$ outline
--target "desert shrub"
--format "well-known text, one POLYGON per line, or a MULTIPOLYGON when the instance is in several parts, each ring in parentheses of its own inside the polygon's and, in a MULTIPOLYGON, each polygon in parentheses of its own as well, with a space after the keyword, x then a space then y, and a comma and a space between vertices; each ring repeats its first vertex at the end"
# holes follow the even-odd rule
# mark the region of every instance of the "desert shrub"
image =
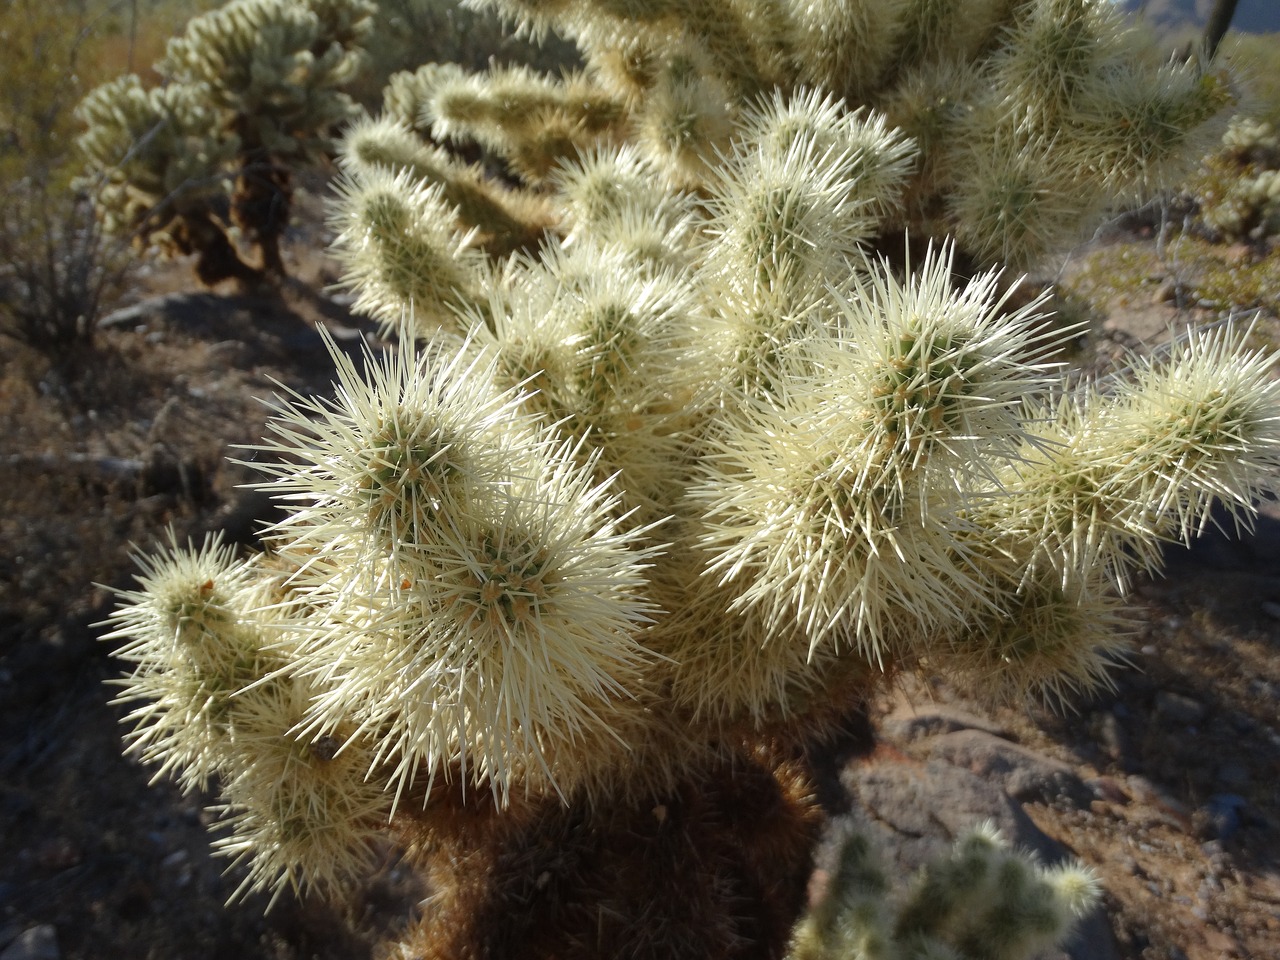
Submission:
POLYGON ((94 38, 93 70, 91 78, 82 77, 86 89, 99 82, 130 72, 138 72, 149 86, 158 83, 163 79, 151 69, 151 65, 162 59, 169 40, 179 33, 190 19, 220 5, 220 0, 88 0, 85 5, 92 15, 90 21, 94 38))
POLYGON ((69 186, 74 172, 72 107, 82 92, 83 79, 94 67, 99 25, 84 4, 44 4, 26 0, 8 2, 0 36, 7 53, 0 65, 0 334, 32 346, 57 359, 91 344, 99 308, 122 279, 127 260, 123 250, 102 235, 87 197, 69 186))
POLYGON ((103 236, 89 197, 71 190, 53 191, 43 184, 29 179, 6 185, 0 219, 0 334, 24 343, 55 359, 71 359, 70 354, 92 346, 99 311, 121 288, 129 261, 127 252, 103 236))
MULTIPOLYGON (((917 668, 966 681, 993 701, 1068 697, 1104 685, 1130 630, 1123 599, 1137 572, 1160 567, 1162 544, 1196 536, 1216 502, 1245 523, 1280 467, 1273 361, 1233 325, 1198 332, 1103 387, 1068 383, 1054 357, 1063 338, 1036 300, 1016 306, 993 261, 1032 262, 1089 222, 1109 198, 1155 187, 1192 160, 1227 96, 1222 78, 1156 57, 1102 4, 1084 0, 876 3, 508 2, 485 5, 577 40, 585 67, 565 76, 434 63, 391 78, 383 115, 348 130, 332 221, 356 307, 399 336, 399 349, 337 363, 335 399, 281 398, 261 484, 290 509, 258 556, 176 542, 150 557, 111 621, 127 662, 132 751, 192 789, 219 782, 231 831, 217 845, 245 868, 242 890, 343 892, 368 866, 390 831, 432 875, 432 906, 396 948, 405 956, 781 956, 799 912, 816 821, 810 748, 833 737, 889 677, 917 668), (439 144, 473 144, 504 166, 499 180, 439 144)), ((978 837, 955 869, 993 868, 1024 924, 958 926, 966 953, 1016 957, 1063 934, 1082 885, 1052 883, 978 837)), ((905 947, 942 926, 961 884, 927 882, 897 918, 905 947)), ((851 864, 857 886, 883 893, 869 864, 851 864)), ((837 925, 867 919, 857 896, 837 925)))
POLYGON ((69 113, 80 93, 78 75, 92 28, 84 4, 50 5, 27 0, 8 0, 0 30, 0 40, 5 44, 6 56, 0 63, 0 174, 6 183, 16 183, 33 173, 44 172, 43 180, 53 187, 59 186, 56 177, 69 148, 74 129, 69 113))

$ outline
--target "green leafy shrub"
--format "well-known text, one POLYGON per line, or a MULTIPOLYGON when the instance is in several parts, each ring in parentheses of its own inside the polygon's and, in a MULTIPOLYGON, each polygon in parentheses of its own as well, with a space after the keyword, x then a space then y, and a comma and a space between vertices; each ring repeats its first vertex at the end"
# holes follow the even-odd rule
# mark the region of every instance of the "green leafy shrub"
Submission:
MULTIPOLYGON (((389 83, 384 116, 348 131, 332 221, 357 307, 400 335, 400 350, 337 363, 336 398, 286 397, 258 454, 289 517, 267 531, 268 551, 242 559, 219 545, 172 546, 151 559, 111 620, 127 662, 132 750, 190 787, 222 783, 232 834, 218 843, 247 869, 241 890, 342 892, 373 860, 376 836, 391 830, 432 875, 432 905, 397 947, 405 956, 781 956, 799 911, 817 815, 808 758, 894 673, 918 668, 967 680, 993 700, 1065 696, 1097 687, 1126 649, 1125 593, 1137 572, 1159 567, 1162 544, 1196 536, 1215 502, 1246 523, 1255 497, 1275 489, 1280 445, 1272 356, 1246 347, 1247 329, 1200 331, 1106 387, 1069 386, 1053 356, 1063 339, 1034 301, 1016 307, 990 260, 1030 261, 1088 220, 1051 183, 1088 208, 1181 168, 1225 96, 1219 79, 1145 58, 1105 4, 1074 0, 993 3, 807 4, 553 1, 500 4, 534 33, 555 27, 582 45, 584 70, 554 79, 514 66, 475 76, 454 65, 429 65, 389 83), (499 182, 421 136, 477 143, 511 175, 499 182), (901 253, 904 231, 936 241, 901 253)), ((1046 894, 1024 861, 988 851, 1042 915, 1089 898, 1046 894)), ((920 895, 910 913, 920 931, 951 909, 943 896, 920 895)))

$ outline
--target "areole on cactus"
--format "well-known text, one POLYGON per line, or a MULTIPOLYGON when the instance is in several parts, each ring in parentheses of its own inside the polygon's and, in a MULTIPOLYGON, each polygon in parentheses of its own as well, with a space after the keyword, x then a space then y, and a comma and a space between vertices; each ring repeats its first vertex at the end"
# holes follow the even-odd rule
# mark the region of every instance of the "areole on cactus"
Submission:
POLYGON ((1160 543, 1194 537, 1219 501, 1246 523, 1280 467, 1280 388, 1241 325, 1198 332, 1106 387, 1068 380, 1044 300, 1015 307, 996 261, 1025 266, 1093 221, 1098 198, 1150 188, 1188 159, 1226 99, 1223 80, 1143 53, 1108 5, 1087 0, 899 0, 888 3, 494 2, 532 33, 553 27, 579 41, 586 70, 560 79, 507 70, 480 77, 433 65, 392 81, 387 116, 351 127, 332 213, 346 283, 399 346, 358 366, 335 351, 336 397, 279 401, 264 484, 291 513, 265 533, 266 553, 241 561, 220 547, 177 547, 147 561, 142 589, 124 595, 111 633, 136 669, 125 685, 136 751, 190 785, 223 781, 232 836, 221 844, 249 869, 244 889, 341 891, 364 867, 373 836, 395 835, 434 873, 436 903, 400 946, 423 956, 782 956, 1018 955, 1055 940, 1094 896, 1084 873, 1040 874, 978 834, 892 913, 869 860, 848 867, 879 907, 846 883, 844 904, 819 908, 792 935, 818 817, 805 756, 898 671, 945 671, 995 699, 1068 695, 1100 685, 1125 648, 1123 597, 1136 571, 1158 565, 1160 543), (951 923, 957 870, 1004 876, 1006 929, 951 923), (443 144, 470 139, 509 174, 502 184, 420 137, 427 130, 443 144), (859 936, 884 950, 849 954, 859 936))

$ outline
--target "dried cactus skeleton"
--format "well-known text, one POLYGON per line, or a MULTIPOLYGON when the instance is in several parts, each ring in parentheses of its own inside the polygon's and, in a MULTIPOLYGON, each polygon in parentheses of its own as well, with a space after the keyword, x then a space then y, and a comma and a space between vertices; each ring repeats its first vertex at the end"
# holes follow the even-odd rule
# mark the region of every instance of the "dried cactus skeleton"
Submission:
MULTIPOLYGON (((337 354, 336 398, 280 400, 265 483, 293 513, 267 533, 268 551, 243 560, 213 543, 161 551, 114 614, 136 753, 189 786, 222 781, 234 834, 221 844, 249 866, 244 889, 339 891, 368 864, 375 836, 393 831, 438 872, 435 906, 402 946, 418 955, 641 956, 780 956, 790 937, 816 820, 803 747, 833 733, 884 679, 901 670, 945 671, 995 698, 1067 695, 1099 685, 1125 649, 1124 592, 1135 571, 1159 566, 1159 544, 1196 536, 1217 502, 1246 525, 1280 462, 1280 387, 1240 326, 1198 332, 1114 383, 1069 385, 1053 356, 1067 336, 1034 303, 1015 307, 992 262, 1030 263, 1091 220, 1097 198, 1151 186, 1195 149, 1224 98, 1221 79, 1146 58, 1106 5, 1083 0, 854 2, 494 2, 534 33, 554 26, 583 47, 586 70, 558 80, 507 69, 476 77, 436 64, 392 81, 384 118, 357 122, 345 139, 333 220, 356 305, 399 336, 401 349, 356 363, 337 354), (501 183, 419 137, 425 129, 442 143, 471 138, 513 175, 501 183), (905 232, 940 241, 896 270, 875 253, 905 232), (957 248, 978 270, 956 282, 957 248)), ((1010 943, 1051 942, 1088 895, 1078 873, 1047 887, 1023 870, 1017 890, 1035 891, 1034 936, 1011 919, 1010 943)), ((794 956, 856 955, 814 946, 832 931, 829 908, 798 928, 794 956)), ((981 836, 960 853, 1017 873, 981 836)), ((921 894, 904 909, 923 930, 921 894)))

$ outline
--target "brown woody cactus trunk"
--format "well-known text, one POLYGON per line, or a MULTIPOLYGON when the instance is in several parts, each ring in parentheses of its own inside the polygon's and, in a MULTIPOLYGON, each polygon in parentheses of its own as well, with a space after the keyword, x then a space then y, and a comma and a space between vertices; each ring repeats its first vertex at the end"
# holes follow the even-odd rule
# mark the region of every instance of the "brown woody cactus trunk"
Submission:
POLYGON ((263 274, 272 279, 284 278, 286 272, 281 255, 280 242, 289 220, 292 190, 288 169, 274 162, 266 150, 258 149, 246 153, 231 201, 231 219, 248 239, 259 249, 263 274))
POLYGON ((785 951, 788 935, 803 906, 812 849, 822 818, 805 771, 796 763, 771 764, 747 751, 679 784, 668 795, 649 803, 605 809, 551 797, 502 812, 470 813, 428 809, 416 823, 412 811, 398 822, 403 835, 429 872, 433 895, 423 917, 400 944, 409 954, 427 960, 454 960, 482 957, 494 960, 590 960, 606 956, 626 956, 635 960, 777 960, 785 951))
POLYGON ((187 212, 180 216, 177 225, 171 232, 176 247, 183 254, 196 254, 195 272, 201 283, 210 287, 227 280, 234 280, 249 290, 260 286, 263 279, 263 272, 244 262, 229 239, 223 227, 207 212, 187 212))

